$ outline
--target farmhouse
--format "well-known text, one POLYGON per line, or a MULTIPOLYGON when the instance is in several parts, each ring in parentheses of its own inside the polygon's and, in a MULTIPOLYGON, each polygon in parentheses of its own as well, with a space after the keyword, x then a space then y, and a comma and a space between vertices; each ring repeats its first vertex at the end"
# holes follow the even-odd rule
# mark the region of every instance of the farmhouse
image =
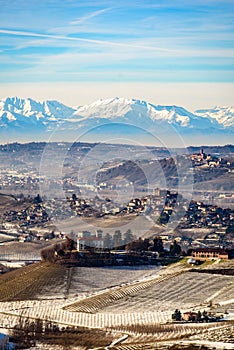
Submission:
POLYGON ((97 233, 96 235, 93 235, 86 231, 78 233, 77 242, 77 251, 82 251, 91 248, 99 249, 103 249, 104 247, 104 242, 101 234, 97 233))
POLYGON ((224 250, 220 248, 198 248, 192 250, 192 256, 194 259, 201 260, 220 259, 228 259, 228 253, 224 250))
POLYGON ((198 313, 196 312, 189 311, 184 313, 183 314, 183 320, 188 321, 197 321, 198 315, 198 313))

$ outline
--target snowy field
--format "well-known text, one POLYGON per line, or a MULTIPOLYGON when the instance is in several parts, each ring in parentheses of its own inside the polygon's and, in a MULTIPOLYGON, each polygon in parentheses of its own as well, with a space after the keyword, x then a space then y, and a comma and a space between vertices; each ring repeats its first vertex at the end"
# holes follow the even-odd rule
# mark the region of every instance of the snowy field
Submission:
POLYGON ((70 325, 104 329, 108 328, 125 334, 127 327, 134 326, 139 327, 137 331, 128 331, 129 336, 118 349, 138 349, 130 346, 132 340, 148 343, 173 339, 189 338, 199 341, 200 339, 212 341, 214 339, 218 342, 229 342, 234 344, 234 340, 232 336, 234 328, 232 320, 234 320, 233 306, 234 302, 234 276, 215 275, 206 273, 191 272, 185 268, 177 265, 166 268, 151 267, 115 268, 85 268, 81 267, 65 269, 67 274, 61 274, 56 283, 51 280, 47 287, 45 285, 35 293, 36 297, 30 299, 0 302, 0 327, 5 328, 11 327, 18 322, 20 316, 28 317, 34 319, 50 320, 62 326, 70 325), (224 308, 230 313, 225 315, 225 322, 209 324, 189 324, 171 325, 171 316, 176 307, 183 311, 191 310, 217 310, 224 308), (146 330, 148 326, 160 327, 151 334, 146 330), (124 348, 124 344, 129 347, 124 348))

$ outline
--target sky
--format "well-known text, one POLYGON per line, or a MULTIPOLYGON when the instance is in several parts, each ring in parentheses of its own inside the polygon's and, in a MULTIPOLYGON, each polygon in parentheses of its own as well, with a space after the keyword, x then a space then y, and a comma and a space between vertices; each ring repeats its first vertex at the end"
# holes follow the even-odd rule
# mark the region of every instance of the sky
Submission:
POLYGON ((233 20, 234 0, 144 0, 93 1, 73 0, 0 0, 0 98, 8 96, 30 97, 40 99, 57 99, 70 105, 79 105, 90 103, 96 99, 114 97, 140 98, 156 104, 178 104, 193 110, 197 108, 210 107, 217 105, 233 105, 234 77, 234 24, 233 20))

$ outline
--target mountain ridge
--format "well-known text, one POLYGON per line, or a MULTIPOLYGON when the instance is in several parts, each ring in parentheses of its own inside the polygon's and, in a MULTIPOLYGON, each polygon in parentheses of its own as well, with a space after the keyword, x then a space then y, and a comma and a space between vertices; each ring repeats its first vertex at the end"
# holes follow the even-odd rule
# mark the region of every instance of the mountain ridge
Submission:
MULTIPOLYGON (((7 97, 0 100, 0 133, 7 131, 9 135, 14 135, 28 136, 29 129, 33 136, 41 132, 45 133, 50 132, 63 125, 62 129, 64 134, 69 131, 80 130, 100 129, 101 125, 107 125, 105 133, 108 133, 112 131, 114 123, 128 125, 128 129, 126 133, 134 133, 133 126, 143 130, 171 132, 172 127, 176 132, 187 135, 195 135, 218 134, 224 135, 232 133, 234 129, 234 107, 216 107, 212 109, 201 109, 193 113, 181 106, 171 105, 166 106, 153 104, 143 100, 131 99, 119 97, 98 100, 90 104, 77 107, 70 107, 56 100, 51 100, 39 101, 29 98, 7 97)), ((123 127, 119 126, 119 133, 121 134, 123 127)))

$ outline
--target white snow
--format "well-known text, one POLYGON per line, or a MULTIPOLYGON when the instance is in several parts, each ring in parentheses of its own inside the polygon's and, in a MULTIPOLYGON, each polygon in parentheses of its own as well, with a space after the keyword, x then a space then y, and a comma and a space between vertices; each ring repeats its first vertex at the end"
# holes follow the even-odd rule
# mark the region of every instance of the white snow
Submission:
POLYGON ((223 132, 225 130, 230 133, 234 127, 234 107, 217 107, 213 109, 199 110, 193 113, 179 106, 172 105, 168 106, 155 105, 142 100, 122 98, 101 99, 88 105, 74 108, 69 107, 55 100, 37 101, 30 98, 23 99, 16 97, 0 99, 0 130, 7 127, 10 130, 16 128, 22 133, 32 127, 36 130, 40 127, 47 131, 52 130, 63 121, 63 130, 88 130, 91 128, 105 124, 118 123, 131 125, 142 128, 145 130, 157 130, 159 127, 167 129, 171 125, 181 132, 197 131, 204 134, 211 130, 223 132))
POLYGON ((4 120, 7 126, 8 122, 17 121, 22 122, 22 121, 35 123, 35 120, 40 122, 40 120, 57 121, 63 118, 69 117, 74 111, 73 109, 62 104, 56 101, 50 101, 40 102, 33 100, 29 98, 23 99, 16 97, 10 98, 0 99, 0 119, 4 120))
POLYGON ((223 106, 225 107, 216 107, 212 109, 197 110, 195 113, 199 116, 201 117, 205 117, 218 122, 222 127, 227 128, 232 127, 233 129, 234 123, 234 107, 227 107, 223 106))

